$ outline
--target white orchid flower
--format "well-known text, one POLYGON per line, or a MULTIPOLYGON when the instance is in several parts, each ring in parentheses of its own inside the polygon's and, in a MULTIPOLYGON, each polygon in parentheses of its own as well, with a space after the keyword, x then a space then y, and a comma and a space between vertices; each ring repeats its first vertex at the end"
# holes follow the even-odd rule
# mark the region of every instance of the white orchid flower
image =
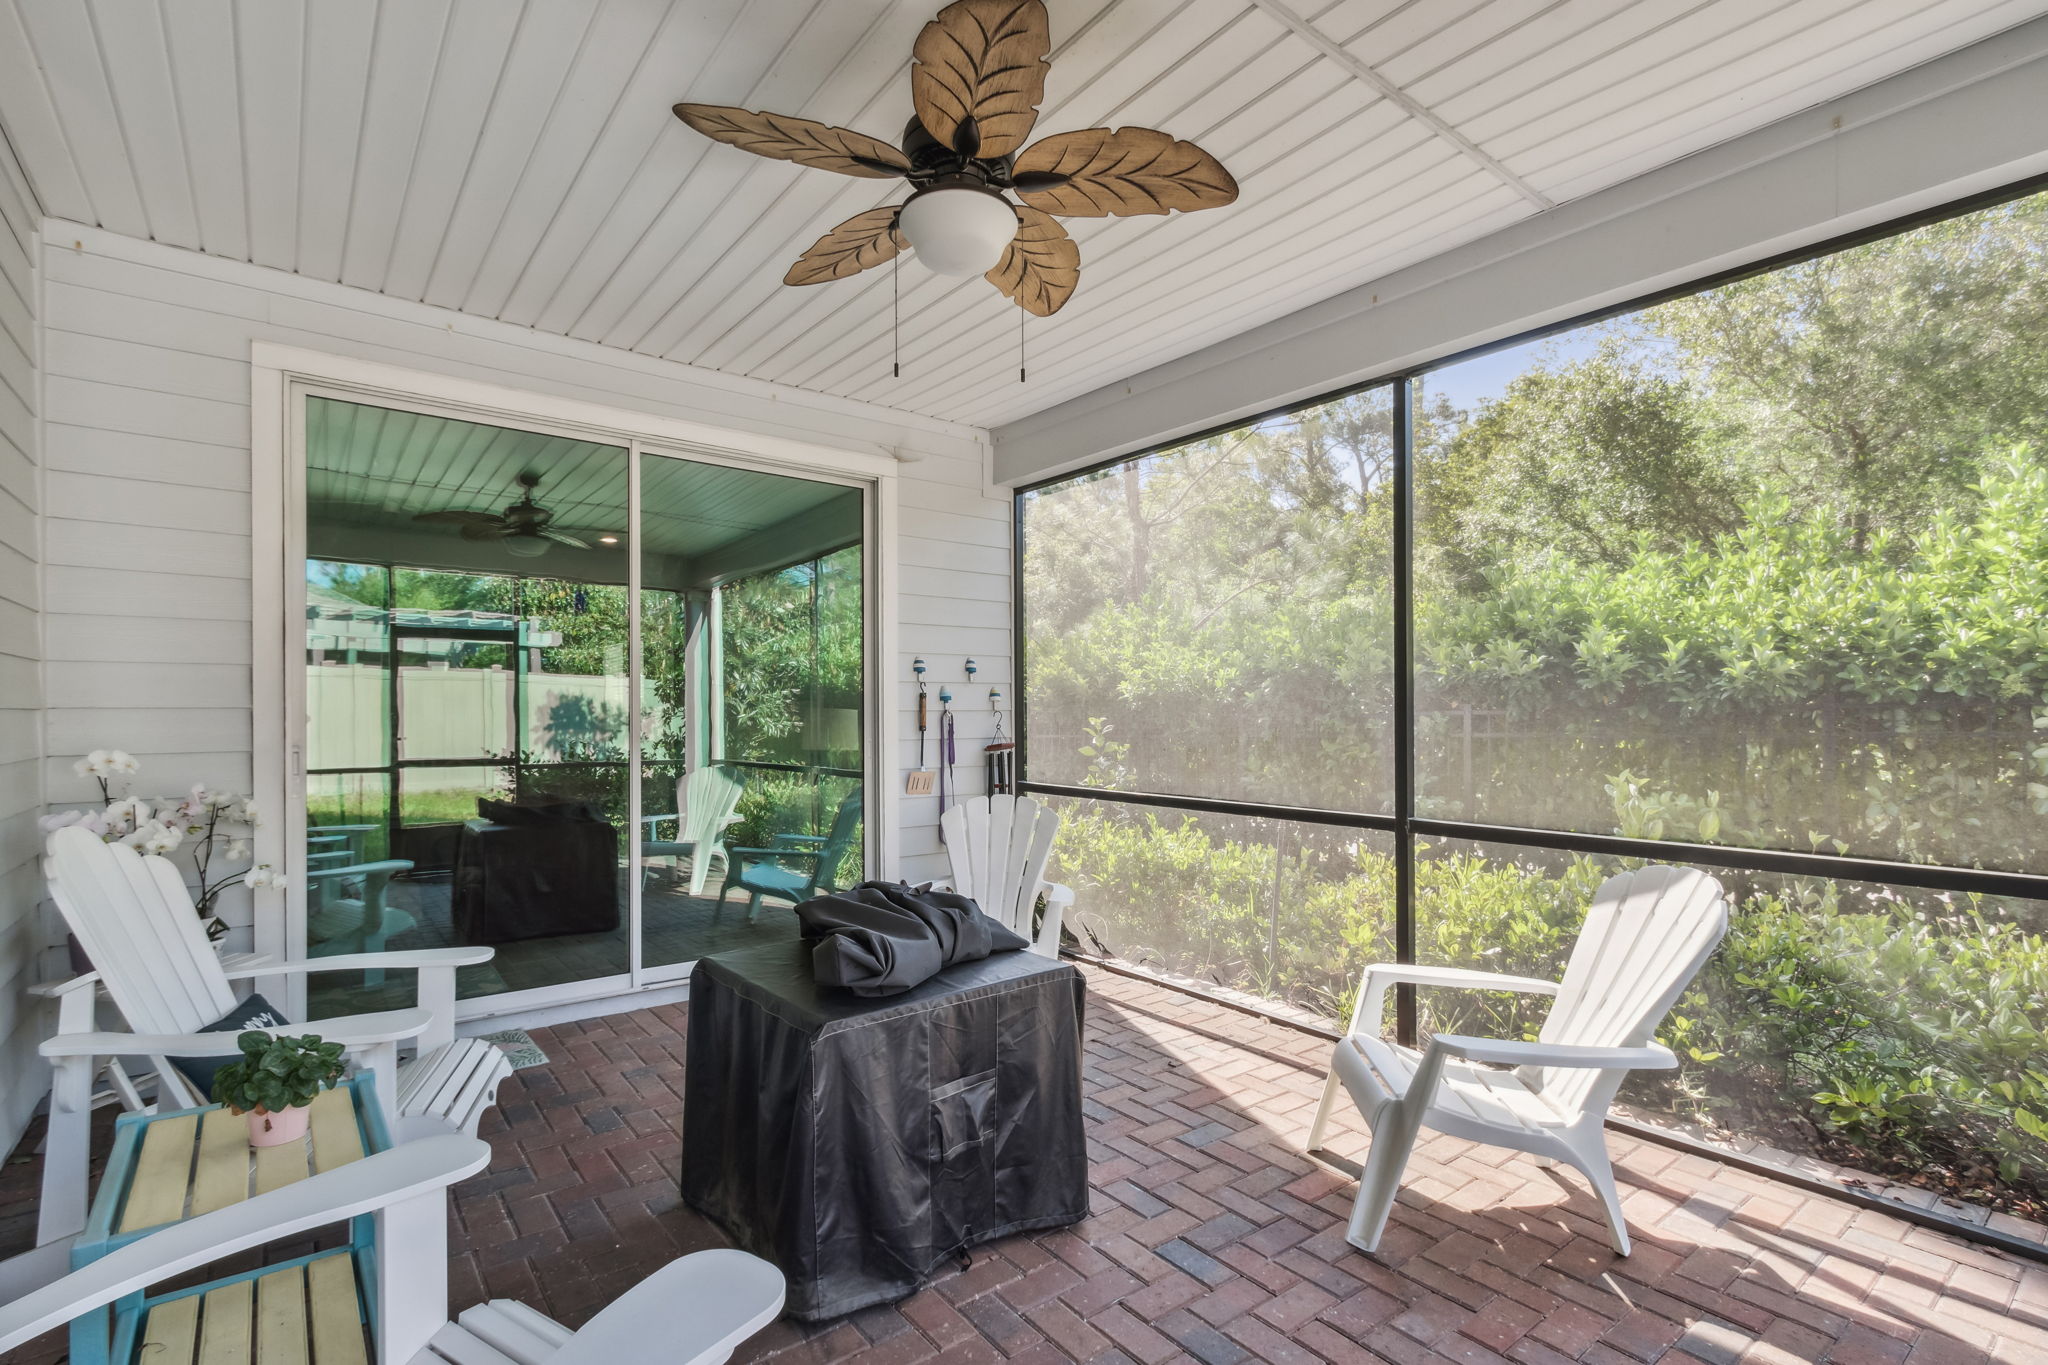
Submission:
POLYGON ((226 850, 226 856, 230 862, 240 862, 248 860, 251 855, 251 847, 249 841, 244 839, 229 839, 226 850))
POLYGON ((182 843, 185 837, 183 831, 175 827, 158 824, 150 828, 148 836, 142 846, 146 853, 163 856, 175 851, 182 843))
POLYGON ((154 822, 155 816, 149 802, 138 798, 122 798, 112 802, 105 808, 104 817, 110 825, 118 824, 139 826, 154 822))
POLYGON ((250 797, 242 800, 241 817, 243 821, 253 826, 259 823, 258 804, 256 798, 250 797))
POLYGON ((107 759, 109 772, 124 774, 133 774, 139 771, 139 762, 125 751, 116 749, 108 752, 107 759))

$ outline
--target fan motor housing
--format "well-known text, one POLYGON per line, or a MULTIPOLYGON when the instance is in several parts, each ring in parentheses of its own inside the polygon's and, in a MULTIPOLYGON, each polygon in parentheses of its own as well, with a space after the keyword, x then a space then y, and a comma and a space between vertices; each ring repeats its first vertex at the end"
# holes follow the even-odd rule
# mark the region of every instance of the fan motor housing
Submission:
POLYGON ((991 187, 1008 187, 1011 183, 1014 154, 996 158, 966 158, 933 137, 918 118, 913 115, 905 126, 901 148, 912 165, 908 177, 912 184, 921 188, 949 179, 961 179, 991 187))

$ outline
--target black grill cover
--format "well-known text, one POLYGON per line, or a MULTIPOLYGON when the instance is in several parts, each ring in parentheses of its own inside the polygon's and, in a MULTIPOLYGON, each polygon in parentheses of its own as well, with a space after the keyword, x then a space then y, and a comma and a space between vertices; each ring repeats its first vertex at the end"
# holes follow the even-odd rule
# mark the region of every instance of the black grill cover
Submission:
POLYGON ((558 935, 612 932, 620 924, 618 830, 598 820, 562 819, 546 824, 506 825, 477 820, 464 824, 458 846, 450 901, 457 940, 464 944, 498 944, 558 935))
POLYGON ((867 999, 813 981, 810 944, 792 940, 703 958, 691 975, 681 1187, 685 1201, 720 1225, 737 1246, 775 1262, 788 1279, 787 1312, 811 1321, 906 1297, 963 1249, 1013 1232, 1069 1224, 1086 1216, 1088 1201, 1081 1048, 1085 984, 1075 967, 1031 953, 1005 953, 948 968, 905 994, 867 999))

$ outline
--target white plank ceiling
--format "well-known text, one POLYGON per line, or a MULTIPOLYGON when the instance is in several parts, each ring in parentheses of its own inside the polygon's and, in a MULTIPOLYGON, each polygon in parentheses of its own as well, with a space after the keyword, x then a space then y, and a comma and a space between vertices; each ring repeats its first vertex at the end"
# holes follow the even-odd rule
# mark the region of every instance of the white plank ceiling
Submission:
POLYGON ((1056 51, 1038 132, 1127 123, 1161 127, 1214 151, 1242 182, 1237 204, 1189 217, 1073 221, 1084 259, 1081 289, 1059 316, 1027 323, 1030 381, 1018 382, 1019 312, 980 280, 947 281, 910 262, 901 269, 902 379, 890 377, 891 272, 797 290, 779 284, 785 265, 835 222, 904 194, 903 187, 765 161, 695 136, 667 112, 678 99, 776 109, 897 138, 908 115, 907 53, 931 0, 0 0, 0 119, 49 215, 644 353, 978 425, 997 425, 1203 346, 1501 227, 2047 13, 2046 0, 1048 0, 1056 51))

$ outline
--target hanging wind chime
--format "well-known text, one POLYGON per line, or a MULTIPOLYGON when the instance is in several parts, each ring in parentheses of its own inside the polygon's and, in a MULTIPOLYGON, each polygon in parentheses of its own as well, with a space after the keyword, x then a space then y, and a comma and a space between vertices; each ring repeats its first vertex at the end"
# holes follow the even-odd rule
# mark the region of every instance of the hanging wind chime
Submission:
POLYGON ((989 795, 1014 794, 1015 742, 1005 735, 1003 714, 1000 708, 1002 694, 999 689, 991 688, 989 694, 991 708, 994 713, 994 731, 991 741, 984 748, 988 791, 989 795))

